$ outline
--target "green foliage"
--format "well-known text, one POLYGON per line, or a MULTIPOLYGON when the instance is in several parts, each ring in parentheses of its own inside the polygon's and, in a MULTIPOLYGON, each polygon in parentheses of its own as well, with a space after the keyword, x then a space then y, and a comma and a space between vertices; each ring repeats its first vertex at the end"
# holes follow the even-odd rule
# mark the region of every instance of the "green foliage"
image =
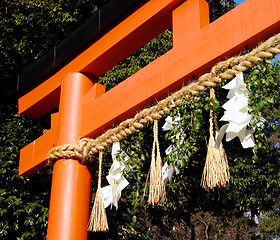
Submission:
POLYGON ((105 74, 98 79, 98 82, 106 86, 107 91, 108 90, 115 86, 147 65, 165 53, 172 48, 172 30, 168 29, 152 40, 143 47, 138 50, 133 54, 114 67, 105 74))
POLYGON ((0 139, 1 143, 0 150, 0 207, 0 214, 1 218, 0 227, 0 239, 43 239, 46 234, 46 227, 47 223, 49 198, 50 184, 50 173, 46 170, 40 172, 28 178, 18 176, 18 164, 19 150, 25 146, 31 140, 36 138, 42 134, 42 125, 43 121, 35 121, 27 120, 18 114, 14 103, 0 106, 0 139))
MULTIPOLYGON (((207 93, 202 93, 196 96, 190 101, 183 99, 184 103, 167 113, 174 117, 180 114, 181 122, 168 132, 159 131, 161 154, 164 161, 175 164, 180 167, 180 172, 167 187, 168 202, 165 206, 153 207, 147 205, 148 186, 148 174, 150 166, 152 140, 152 125, 121 141, 121 147, 130 157, 125 175, 131 184, 123 191, 118 210, 107 210, 110 232, 90 234, 90 237, 98 237, 106 239, 208 239, 254 239, 259 236, 269 239, 279 234, 279 189, 280 185, 279 152, 279 64, 274 65, 268 62, 264 62, 245 72, 245 80, 251 92, 250 101, 251 112, 255 117, 251 124, 255 131, 256 146, 254 150, 243 150, 238 139, 224 144, 230 165, 231 178, 229 187, 208 192, 201 188, 200 181, 206 156, 209 124, 209 111, 212 107, 219 119, 222 113, 220 106, 224 103, 226 91, 217 88, 216 94, 218 101, 211 99, 207 93), (167 156, 164 151, 171 143, 174 147, 173 152, 167 156), (250 211, 252 218, 242 216, 244 211, 250 211), (258 216, 260 224, 254 223, 254 215, 258 216), (179 142, 174 136, 180 134, 179 142)), ((44 118, 36 121, 24 118, 17 114, 15 99, 10 102, 1 100, 0 109, 0 169, 1 173, 0 202, 0 239, 45 239, 46 231, 51 173, 46 169, 28 178, 17 177, 19 149, 38 137, 49 121, 44 118)), ((60 41, 107 1, 103 0, 94 1, 82 0, 77 1, 59 0, 26 0, 22 1, 6 0, 0 5, 0 26, 1 30, 0 51, 1 97, 5 96, 16 82, 15 77, 22 67, 35 60, 60 41)), ((172 48, 172 29, 168 29, 97 80, 110 89, 172 48)), ((211 21, 217 18, 234 6, 233 0, 209 0, 211 21)), ((110 149, 103 155, 106 160, 103 173, 105 177, 111 162, 110 149)), ((93 186, 96 187, 97 176, 93 176, 93 186)), ((158 123, 163 126, 164 119, 158 123)), ((102 185, 107 184, 104 177, 102 185)))
POLYGON ((43 128, 48 128, 48 119, 44 118, 37 120, 33 120, 27 119, 17 114, 17 96, 8 96, 15 88, 17 81, 16 77, 22 68, 35 60, 44 54, 71 32, 91 15, 95 11, 107 1, 103 0, 92 1, 86 0, 71 1, 65 0, 24 0, 20 1, 8 0, 3 0, 0 5, 0 30, 1 28, 0 49, 0 139, 1 144, 0 149, 0 210, 0 239, 22 239, 44 239, 46 235, 46 231, 48 212, 51 174, 47 168, 35 174, 28 178, 18 176, 18 166, 19 150, 41 135, 43 128))
MULTIPOLYGON (((209 121, 209 109, 213 109, 219 119, 223 113, 220 107, 226 100, 227 91, 220 88, 216 90, 217 100, 211 99, 207 93, 202 93, 195 96, 190 100, 183 99, 181 105, 173 108, 168 115, 175 117, 180 115, 180 122, 168 132, 159 131, 161 154, 165 161, 175 164, 180 167, 180 174, 174 177, 174 181, 167 184, 168 202, 165 206, 157 207, 147 206, 148 185, 147 181, 151 156, 152 136, 152 125, 140 131, 122 141, 122 148, 130 157, 128 163, 131 168, 125 173, 130 184, 124 191, 117 211, 113 210, 107 211, 111 231, 103 236, 108 239, 113 239, 117 237, 123 239, 176 239, 180 238, 193 239, 253 239, 263 236, 269 238, 280 234, 277 222, 279 218, 279 211, 274 205, 279 202, 280 173, 279 152, 276 142, 270 136, 279 128, 278 119, 279 106, 277 97, 280 90, 279 77, 279 63, 273 64, 269 62, 263 62, 244 73, 248 88, 252 91, 250 98, 251 114, 255 115, 252 125, 255 129, 256 148, 252 149, 243 149, 238 138, 224 144, 230 167, 231 179, 228 187, 207 192, 199 185, 205 161, 207 148, 209 121), (172 143, 174 147, 172 153, 167 156, 164 151, 172 143), (244 217, 244 212, 249 212, 251 217, 244 217), (256 215, 260 221, 259 225, 254 221, 256 215), (254 91, 260 91, 257 96, 251 88, 255 86, 254 91), (181 138, 175 139, 176 134, 180 134, 181 138), (257 73, 262 75, 258 78, 254 77, 257 73), (258 121, 266 118, 266 122, 258 121), (271 102, 269 96, 275 99, 271 102), (268 106, 271 111, 266 111, 268 106), (261 101, 265 101, 260 107, 261 101)), ((165 121, 160 121, 161 127, 165 121)))
POLYGON ((279 125, 276 121, 280 119, 280 113, 274 110, 279 108, 280 104, 279 81, 279 69, 280 71, 279 63, 271 64, 271 62, 267 61, 252 68, 249 75, 247 75, 246 80, 248 83, 248 89, 255 94, 251 96, 249 104, 253 105, 253 112, 252 112, 255 116, 264 118, 270 126, 269 127, 270 132, 279 131, 279 125))
POLYGON ((210 104, 210 99, 206 93, 199 93, 190 100, 184 99, 182 101, 182 105, 176 107, 172 110, 170 114, 175 120, 176 116, 180 116, 180 120, 166 135, 166 139, 169 140, 172 145, 172 151, 164 160, 168 162, 176 165, 179 167, 183 167, 193 163, 190 162, 193 155, 204 156, 207 152, 200 149, 205 149, 206 143, 207 142, 206 137, 208 133, 207 120, 209 113, 209 109, 213 107, 210 104), (175 137, 177 134, 178 138, 175 137))
POLYGON ((19 1, 15 0, 6 0, 1 2, 0 9, 0 27, 1 31, 0 46, 0 51, 1 97, 12 91, 16 85, 16 77, 23 68, 40 57, 57 44, 73 31, 77 27, 87 19, 100 7, 109 0, 97 0, 93 1, 87 0, 76 0, 72 1, 66 0, 23 0, 19 1))
POLYGON ((210 15, 210 20, 213 21, 215 20, 229 11, 236 6, 235 1, 233 0, 211 0, 209 1, 210 15))
POLYGON ((279 208, 280 207, 279 200, 273 207, 270 211, 264 211, 260 217, 260 224, 259 229, 260 227, 262 234, 263 232, 263 238, 266 239, 277 239, 278 236, 279 238, 280 226, 280 213, 279 208))

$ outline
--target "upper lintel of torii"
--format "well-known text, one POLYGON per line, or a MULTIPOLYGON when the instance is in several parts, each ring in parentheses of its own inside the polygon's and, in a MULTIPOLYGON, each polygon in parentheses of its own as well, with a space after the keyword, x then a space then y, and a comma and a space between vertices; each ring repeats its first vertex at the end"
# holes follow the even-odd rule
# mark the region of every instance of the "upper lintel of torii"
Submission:
MULTIPOLYGON (((83 97, 82 103, 81 126, 80 137, 96 137, 111 127, 114 122, 120 122, 132 116, 153 100, 159 100, 164 98, 194 77, 198 77, 207 71, 217 62, 238 54, 246 47, 251 48, 280 31, 280 0, 248 0, 241 4, 212 23, 209 23, 209 12, 207 0, 151 0, 149 1, 133 1, 133 11, 125 11, 125 18, 121 17, 108 27, 88 45, 79 49, 71 59, 65 59, 65 63, 61 63, 55 70, 51 67, 51 73, 19 98, 19 113, 31 117, 38 117, 48 112, 59 105, 59 99, 62 79, 70 72, 79 72, 89 75, 94 81, 120 62, 165 30, 172 26, 173 34, 173 48, 169 51, 112 89, 106 92, 104 86, 96 83, 83 97)), ((46 164, 48 150, 57 144, 57 129, 59 116, 59 112, 52 115, 51 126, 50 130, 21 150, 19 175, 27 176, 43 168, 46 164)))

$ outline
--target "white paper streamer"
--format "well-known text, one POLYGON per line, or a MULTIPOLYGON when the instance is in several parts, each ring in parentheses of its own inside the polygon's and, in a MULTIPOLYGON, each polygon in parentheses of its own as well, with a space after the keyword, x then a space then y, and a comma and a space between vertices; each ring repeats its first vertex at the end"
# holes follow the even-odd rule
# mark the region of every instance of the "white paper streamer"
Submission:
POLYGON ((163 131, 167 131, 171 129, 173 125, 177 125, 180 120, 180 116, 178 116, 173 120, 171 116, 169 116, 165 119, 165 123, 162 128, 163 131))
POLYGON ((123 171, 125 167, 125 163, 129 158, 120 148, 120 144, 118 141, 117 143, 113 143, 112 150, 112 155, 113 163, 109 171, 109 173, 106 177, 107 180, 110 185, 101 188, 101 192, 103 199, 104 203, 104 207, 106 208, 110 205, 114 205, 117 210, 118 206, 118 202, 121 196, 121 192, 129 183, 122 175, 123 171), (117 157, 118 153, 121 159, 122 160, 117 160, 117 157))
POLYGON ((169 181, 170 183, 173 175, 175 171, 176 175, 180 172, 178 168, 172 164, 170 165, 166 164, 168 163, 166 161, 164 165, 162 168, 162 181, 164 181, 168 179, 169 181))
MULTIPOLYGON (((182 144, 183 139, 181 135, 183 133, 181 132, 178 133, 170 138, 175 138, 179 141, 180 140, 180 144, 182 144), (181 138, 181 141, 180 139, 181 138)), ((165 154, 168 155, 172 152, 174 151, 175 147, 172 143, 165 151, 165 154)))
MULTIPOLYGON (((175 175, 179 174, 179 170, 176 166, 172 165, 174 164, 168 165, 166 161, 164 165, 162 168, 162 181, 167 181, 167 179, 171 182, 174 172, 177 174, 175 175)), ((180 116, 175 117, 174 121, 173 118, 170 116, 169 116, 165 119, 165 123, 162 128, 163 131, 167 131, 171 129, 173 126, 178 124, 180 120, 180 116)), ((168 155, 174 150, 174 146, 172 145, 170 145, 165 151, 166 155, 168 155)), ((179 140, 181 133, 181 132, 173 136, 178 140, 179 140)))
POLYGON ((115 142, 117 143, 113 143, 112 148, 112 153, 111 153, 113 161, 117 160, 117 155, 121 156, 120 157, 123 161, 127 161, 129 158, 125 153, 122 149, 121 151, 120 144, 119 142, 115 142))
POLYGON ((226 141, 230 141, 236 137, 239 137, 241 143, 244 148, 249 148, 254 147, 255 144, 253 136, 254 129, 246 129, 251 120, 251 116, 248 112, 248 108, 249 92, 247 89, 243 79, 243 72, 237 74, 235 78, 223 87, 224 88, 229 90, 227 97, 229 100, 222 107, 226 110, 220 121, 228 121, 229 123, 224 125, 220 130, 216 142, 215 147, 218 148, 223 138, 224 134, 226 134, 226 141))
MULTIPOLYGON (((172 125, 176 125, 178 124, 180 120, 180 116, 175 117, 174 121, 173 118, 170 116, 168 116, 165 120, 165 124, 163 125, 162 130, 165 131, 172 130, 170 129, 174 126, 172 125)), ((166 155, 168 155, 173 151, 174 147, 175 146, 171 145, 165 150, 166 155)), ((180 137, 180 135, 182 133, 179 133, 174 136, 172 137, 175 137, 178 141, 180 137)))

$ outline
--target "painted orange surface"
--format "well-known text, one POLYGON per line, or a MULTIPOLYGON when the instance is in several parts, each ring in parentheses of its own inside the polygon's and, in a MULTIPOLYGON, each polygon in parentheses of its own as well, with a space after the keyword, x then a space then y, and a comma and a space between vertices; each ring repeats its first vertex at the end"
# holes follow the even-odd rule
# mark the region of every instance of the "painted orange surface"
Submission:
MULTIPOLYGON (((138 111, 144 108, 153 100, 159 100, 165 97, 170 93, 189 81, 188 80, 198 76, 209 70, 214 63, 238 53, 247 46, 251 47, 266 39, 270 36, 280 31, 280 1, 274 0, 248 0, 231 11, 205 27, 208 17, 199 16, 205 13, 208 7, 203 0, 189 0, 173 10, 173 16, 174 39, 177 39, 177 45, 170 51, 103 95, 104 87, 100 85, 96 91, 102 91, 95 97, 92 95, 95 91, 96 84, 83 98, 82 115, 81 123, 83 127, 81 130, 81 137, 96 137, 114 124, 134 115, 138 111), (192 32, 183 31, 182 19, 186 17, 185 22, 194 22, 193 27, 189 26, 188 29, 192 32), (270 13, 259 17, 264 11, 270 13), (194 5, 188 4, 192 2, 194 5)), ((36 140, 21 151, 20 160, 20 174, 25 174, 30 175, 45 166, 46 154, 51 148, 53 140, 46 140, 53 132, 36 140), (39 155, 35 149, 40 149, 39 155)))
POLYGON ((23 115, 36 118, 48 112, 53 108, 59 105, 59 89, 61 84, 61 80, 67 73, 74 72, 81 72, 88 73, 97 78, 105 73, 114 66, 120 62, 166 29, 172 25, 172 9, 183 0, 151 0, 144 5, 117 25, 105 35, 99 39, 60 70, 37 87, 26 94, 19 99, 19 113, 23 115))
MULTIPOLYGON (((134 115, 153 100, 159 100, 165 97, 174 90, 187 83, 189 79, 196 78, 209 70, 217 62, 233 55, 238 54, 247 46, 251 47, 266 39, 270 36, 280 31, 280 1, 276 0, 248 0, 242 4, 202 29, 188 34, 184 32, 182 37, 182 42, 167 53, 133 75, 103 95, 99 98, 88 101, 83 105, 82 120, 83 127, 82 132, 82 137, 96 137, 109 128, 117 121, 120 122, 134 115), (271 14, 263 14, 263 12, 268 12, 271 14)), ((193 14, 185 14, 187 21, 192 21, 193 14)), ((178 24, 181 29, 181 21, 173 21, 174 27, 178 24)), ((174 19, 176 19, 176 13, 180 10, 174 12, 174 19)), ((189 10, 185 8, 186 13, 189 10)), ((181 7, 185 7, 184 3, 181 7)), ((180 34, 179 30, 176 34, 180 34)))
POLYGON ((29 144, 20 151, 19 168, 19 175, 24 176, 28 176, 36 172, 46 166, 47 162, 47 154, 50 149, 54 146, 55 146, 57 140, 58 118, 59 113, 55 113, 51 115, 51 129, 43 135, 29 144))
MULTIPOLYGON (((51 129, 44 134, 40 137, 29 144, 20 151, 19 168, 19 176, 29 176, 45 167, 47 164, 47 155, 50 149, 57 145, 57 136, 58 126, 59 112, 51 115, 51 129)), ((90 89, 83 97, 82 101, 85 102, 97 98, 105 93, 105 86, 100 84, 96 83, 90 89)))
POLYGON ((209 8, 208 3, 204 0, 188 0, 173 10, 172 18, 173 20, 173 47, 175 48, 184 42, 186 38, 190 37, 190 35, 200 30, 209 24, 210 19, 209 18, 209 8))
MULTIPOLYGON (((46 155, 54 143, 58 145, 77 142, 81 138, 86 136, 93 137, 97 136, 111 126, 116 121, 121 121, 132 116, 153 100, 160 100, 189 80, 200 75, 209 70, 214 63, 239 52, 247 46, 251 47, 280 31, 280 0, 248 0, 209 25, 207 16, 202 16, 209 10, 205 0, 150 0, 137 11, 132 14, 74 59, 67 65, 39 86, 19 99, 19 112, 29 116, 37 117, 49 111, 54 106, 59 103, 59 113, 54 115, 51 130, 36 140, 21 151, 20 170, 21 175, 28 175, 36 171, 45 165, 46 155), (105 94, 104 86, 92 83, 95 81, 88 76, 98 77, 149 40, 172 24, 174 29, 174 48, 105 94), (88 73, 87 75, 78 72, 88 73)), ((91 179, 90 166, 81 164, 78 160, 67 159, 54 162, 47 240, 64 239, 87 239, 87 224, 89 213, 90 187, 91 179)))
MULTIPOLYGON (((85 165, 76 160, 69 159, 65 160, 64 159, 54 162, 53 171, 51 193, 48 224, 47 239, 50 240, 64 239, 71 240, 75 240, 79 239, 83 240, 87 239, 87 226, 89 214, 90 193, 91 181, 91 173, 89 165, 85 165)), ((80 124, 82 96, 93 86, 92 80, 80 73, 72 73, 66 75, 62 81, 62 88, 59 107, 60 111, 58 124, 57 145, 65 144, 67 143, 72 144, 79 140, 80 136, 81 122, 80 124)))

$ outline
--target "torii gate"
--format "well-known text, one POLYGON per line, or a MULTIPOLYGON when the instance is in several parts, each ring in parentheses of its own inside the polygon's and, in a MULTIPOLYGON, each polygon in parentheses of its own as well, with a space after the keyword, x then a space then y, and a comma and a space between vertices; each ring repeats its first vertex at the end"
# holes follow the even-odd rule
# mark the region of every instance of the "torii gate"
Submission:
MULTIPOLYGON (((52 114, 50 130, 21 150, 20 154, 19 175, 24 176, 29 176, 47 165, 47 153, 52 147, 68 143, 72 144, 85 137, 96 137, 111 127, 113 122, 121 121, 130 117, 143 108, 154 99, 162 99, 172 92, 188 82, 191 77, 201 75, 210 69, 212 65, 218 61, 239 53, 246 47, 251 48, 274 34, 280 32, 280 0, 248 0, 210 24, 208 4, 206 0, 150 0, 140 2, 135 11, 127 15, 125 19, 120 19, 103 34, 99 36, 92 44, 79 50, 78 54, 43 81, 39 82, 19 99, 19 113, 26 116, 36 118, 50 111, 59 105, 59 112, 52 114), (95 80, 121 61, 162 32, 172 26, 173 28, 173 48, 168 52, 109 91, 105 93, 105 87, 95 82, 95 80)), ((87 239, 87 227, 89 212, 91 173, 87 165, 82 164, 76 160, 59 160, 54 163, 48 226, 47 239, 87 239)))

